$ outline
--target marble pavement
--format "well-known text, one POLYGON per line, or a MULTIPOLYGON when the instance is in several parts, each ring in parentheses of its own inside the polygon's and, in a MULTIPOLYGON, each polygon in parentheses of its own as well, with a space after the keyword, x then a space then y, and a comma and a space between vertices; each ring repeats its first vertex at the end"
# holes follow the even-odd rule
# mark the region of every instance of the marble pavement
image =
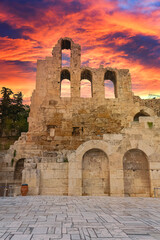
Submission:
POLYGON ((50 196, 29 196, 25 197, 16 197, 0 198, 0 239, 5 240, 61 240, 87 240, 91 239, 96 240, 103 240, 107 239, 112 240, 149 240, 160 239, 160 199, 156 198, 133 198, 111 197, 84 197, 50 196))

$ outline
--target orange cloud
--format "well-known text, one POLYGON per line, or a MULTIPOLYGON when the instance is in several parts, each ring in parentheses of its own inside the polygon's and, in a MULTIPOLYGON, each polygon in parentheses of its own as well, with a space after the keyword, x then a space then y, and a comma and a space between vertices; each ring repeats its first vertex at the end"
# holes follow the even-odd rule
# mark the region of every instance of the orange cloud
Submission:
MULTIPOLYGON (((149 93, 160 93, 160 70, 158 66, 160 62, 160 49, 158 45, 160 40, 160 11, 156 6, 152 7, 149 0, 145 0, 137 5, 136 4, 134 9, 127 8, 123 9, 118 3, 121 1, 101 0, 92 0, 88 2, 84 0, 78 1, 67 0, 51 1, 46 0, 40 1, 26 1, 24 2, 7 0, 0 3, 0 27, 3 31, 0 35, 0 59, 4 61, 0 63, 1 71, 0 80, 0 85, 9 87, 16 91, 23 90, 25 99, 30 96, 35 85, 35 68, 36 60, 45 58, 45 56, 51 56, 52 47, 55 45, 59 38, 67 36, 72 38, 76 42, 80 44, 82 48, 82 63, 91 67, 97 67, 101 64, 108 66, 119 68, 129 68, 132 76, 132 81, 133 89, 136 95, 146 96, 149 93), (2 26, 5 22, 5 27, 2 26)), ((67 64, 67 58, 63 62, 67 64)), ((156 0, 151 3, 156 4, 156 0)))
POLYGON ((0 89, 4 86, 10 88, 15 93, 22 91, 23 95, 23 99, 27 100, 26 101, 26 103, 30 103, 31 92, 35 87, 35 83, 36 73, 32 71, 28 72, 26 72, 24 68, 22 71, 22 66, 20 65, 18 65, 13 62, 6 62, 0 61, 0 74, 1 78, 0 83, 0 89))

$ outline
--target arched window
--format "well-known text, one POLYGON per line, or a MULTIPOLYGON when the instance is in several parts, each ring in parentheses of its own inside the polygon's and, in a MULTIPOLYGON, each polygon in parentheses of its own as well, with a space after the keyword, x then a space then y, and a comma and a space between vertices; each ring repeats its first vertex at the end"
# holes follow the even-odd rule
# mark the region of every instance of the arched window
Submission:
POLYGON ((92 93, 92 76, 91 71, 90 71, 86 69, 87 70, 82 71, 81 74, 81 81, 80 92, 80 96, 83 98, 91 98, 93 94, 92 93))
POLYGON ((61 73, 61 77, 60 92, 60 96, 63 97, 69 97, 71 96, 70 85, 70 73, 69 71, 65 69, 65 71, 64 69, 61 73))
POLYGON ((145 117, 149 116, 147 117, 151 116, 147 113, 143 111, 145 110, 140 110, 140 112, 139 112, 135 115, 133 120, 135 121, 139 121, 139 117, 145 117))
POLYGON ((61 49, 62 53, 61 51, 62 57, 61 55, 62 63, 62 67, 70 67, 70 63, 71 49, 71 42, 68 40, 62 40, 61 45, 61 49))
POLYGON ((105 94, 105 98, 117 98, 116 80, 116 77, 115 72, 107 70, 104 76, 104 84, 105 94))

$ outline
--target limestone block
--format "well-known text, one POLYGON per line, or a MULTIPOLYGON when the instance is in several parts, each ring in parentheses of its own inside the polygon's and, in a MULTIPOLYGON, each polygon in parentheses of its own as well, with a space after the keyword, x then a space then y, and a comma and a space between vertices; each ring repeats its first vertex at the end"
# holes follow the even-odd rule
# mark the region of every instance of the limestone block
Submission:
POLYGON ((119 153, 114 153, 110 155, 109 158, 109 162, 110 170, 114 169, 117 170, 115 169, 119 170, 117 169, 123 169, 123 155, 119 153))
POLYGON ((155 117, 147 117, 149 116, 146 117, 142 116, 144 117, 139 117, 139 123, 143 123, 152 122, 154 123, 155 121, 155 117))
POLYGON ((76 179, 77 177, 77 179, 81 178, 82 174, 82 163, 80 162, 69 162, 69 166, 68 173, 69 178, 73 178, 76 179))
POLYGON ((65 188, 65 190, 68 186, 68 179, 59 179, 61 178, 53 179, 54 178, 50 179, 43 179, 42 177, 40 187, 41 189, 47 187, 56 189, 65 188))
POLYGON ((160 170, 160 162, 156 161, 158 162, 150 162, 150 169, 155 170, 160 170))
POLYGON ((148 143, 147 145, 147 141, 139 141, 138 146, 139 150, 140 149, 148 155, 146 156, 148 156, 152 155, 155 151, 155 148, 154 147, 149 145, 148 143))
POLYGON ((122 191, 124 188, 124 182, 123 178, 119 179, 121 178, 118 179, 114 178, 110 178, 110 191, 111 193, 115 192, 115 190, 115 189, 119 189, 120 190, 116 190, 116 191, 121 192, 122 192, 122 191))
POLYGON ((124 174, 123 170, 110 170, 110 178, 111 178, 115 179, 113 178, 119 179, 123 179, 124 178, 124 174))
POLYGON ((121 141, 123 139, 123 135, 121 134, 104 134, 103 137, 104 142, 105 141, 109 141, 116 140, 121 141))

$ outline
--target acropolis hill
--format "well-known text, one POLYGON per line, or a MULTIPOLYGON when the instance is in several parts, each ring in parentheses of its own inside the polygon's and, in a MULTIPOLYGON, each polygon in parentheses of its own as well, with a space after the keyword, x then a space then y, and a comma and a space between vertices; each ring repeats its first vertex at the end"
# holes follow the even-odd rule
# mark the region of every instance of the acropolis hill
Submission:
POLYGON ((31 101, 31 108, 29 118, 29 131, 22 134, 18 141, 10 147, 1 164, 0 181, 4 183, 7 175, 9 183, 19 186, 22 182, 29 184, 29 195, 95 195, 124 196, 139 196, 148 197, 154 195, 154 188, 160 187, 160 114, 159 103, 156 99, 151 102, 146 101, 134 96, 131 89, 131 76, 128 69, 119 69, 108 67, 104 69, 102 65, 98 69, 81 66, 81 47, 69 38, 64 38, 59 40, 53 49, 52 56, 48 57, 44 60, 38 60, 37 67, 36 88, 33 93, 31 101), (91 98, 82 98, 80 94, 81 86, 81 80, 88 79, 91 84, 91 98), (114 98, 105 98, 104 80, 110 80, 114 86, 114 98), (71 97, 61 97, 61 85, 64 79, 70 80, 71 97), (71 49, 70 67, 62 67, 62 49, 71 49), (12 167, 11 163, 14 156, 14 162, 12 167))

